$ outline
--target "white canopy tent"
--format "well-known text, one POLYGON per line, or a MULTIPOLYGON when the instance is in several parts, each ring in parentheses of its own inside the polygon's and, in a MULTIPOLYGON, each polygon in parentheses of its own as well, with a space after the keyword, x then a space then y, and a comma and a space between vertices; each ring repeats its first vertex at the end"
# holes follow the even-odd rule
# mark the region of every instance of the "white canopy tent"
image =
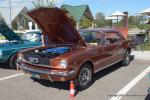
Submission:
POLYGON ((138 13, 141 14, 150 15, 150 8, 148 8, 144 10, 138 13))
POLYGON ((125 16, 125 14, 121 12, 117 11, 115 12, 110 16, 125 16))
POLYGON ((115 16, 107 16, 106 15, 105 20, 110 20, 111 22, 111 27, 113 23, 113 20, 117 20, 117 17, 115 16))
POLYGON ((110 17, 118 17, 116 18, 118 23, 119 20, 119 17, 127 16, 123 13, 118 11, 114 12, 110 17))
POLYGON ((105 19, 108 20, 117 20, 117 17, 113 16, 106 16, 105 19))

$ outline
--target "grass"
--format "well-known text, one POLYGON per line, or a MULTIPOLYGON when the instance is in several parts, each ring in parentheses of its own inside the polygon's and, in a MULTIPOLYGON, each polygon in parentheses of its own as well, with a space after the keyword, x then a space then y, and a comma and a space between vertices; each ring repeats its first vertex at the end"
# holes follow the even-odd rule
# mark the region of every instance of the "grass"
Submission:
POLYGON ((139 45, 138 48, 143 51, 150 51, 150 40, 149 42, 139 45))
POLYGON ((142 50, 143 51, 150 51, 150 34, 148 37, 148 41, 142 44, 138 45, 138 49, 142 50))
POLYGON ((0 36, 0 40, 2 40, 6 38, 4 36, 0 36))

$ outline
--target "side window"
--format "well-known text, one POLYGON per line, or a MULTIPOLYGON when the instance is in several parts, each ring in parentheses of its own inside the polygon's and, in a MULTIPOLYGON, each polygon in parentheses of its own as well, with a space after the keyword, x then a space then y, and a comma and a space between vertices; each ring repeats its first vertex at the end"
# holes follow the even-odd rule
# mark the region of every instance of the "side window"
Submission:
POLYGON ((80 32, 80 34, 82 38, 85 42, 89 43, 93 41, 93 37, 91 32, 80 32))
POLYGON ((108 32, 106 33, 105 44, 113 44, 120 41, 120 36, 118 32, 108 32))
POLYGON ((103 38, 103 34, 99 32, 93 32, 89 31, 91 32, 80 32, 80 34, 84 41, 90 44, 95 45, 103 45, 105 42, 104 43, 105 39, 103 38))

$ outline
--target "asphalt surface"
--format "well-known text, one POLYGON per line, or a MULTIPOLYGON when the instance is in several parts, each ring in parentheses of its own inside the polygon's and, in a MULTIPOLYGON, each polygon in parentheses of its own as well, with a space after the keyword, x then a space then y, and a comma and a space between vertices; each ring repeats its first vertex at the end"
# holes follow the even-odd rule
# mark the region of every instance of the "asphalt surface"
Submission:
MULTIPOLYGON (((31 79, 29 75, 25 75, 25 74, 18 75, 19 74, 23 72, 19 71, 17 71, 9 69, 7 65, 0 65, 0 100, 70 100, 69 95, 69 83, 65 82, 66 83, 58 83, 56 82, 52 83, 48 81, 41 80, 35 79, 31 79), (9 77, 7 76, 17 75, 19 76, 9 77)), ((75 98, 75 100, 109 100, 124 87, 129 83, 136 77, 144 70, 150 66, 150 61, 138 60, 132 60, 131 64, 129 66, 123 67, 119 64, 114 65, 108 68, 97 73, 94 77, 94 81, 92 85, 87 89, 83 91, 78 92, 75 98)), ((148 90, 150 87, 150 73, 148 74, 147 74, 138 82, 124 95, 123 95, 121 100, 150 100, 150 95, 148 95, 148 90)))

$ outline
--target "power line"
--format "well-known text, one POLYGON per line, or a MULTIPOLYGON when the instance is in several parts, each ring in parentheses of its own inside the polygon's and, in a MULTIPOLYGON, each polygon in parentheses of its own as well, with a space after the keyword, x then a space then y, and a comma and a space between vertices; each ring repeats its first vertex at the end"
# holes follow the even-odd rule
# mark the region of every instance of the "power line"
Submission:
POLYGON ((11 1, 9 0, 9 4, 10 10, 10 28, 12 28, 11 21, 11 1))
POLYGON ((11 8, 9 7, 8 7, 0 6, 0 8, 11 8))

